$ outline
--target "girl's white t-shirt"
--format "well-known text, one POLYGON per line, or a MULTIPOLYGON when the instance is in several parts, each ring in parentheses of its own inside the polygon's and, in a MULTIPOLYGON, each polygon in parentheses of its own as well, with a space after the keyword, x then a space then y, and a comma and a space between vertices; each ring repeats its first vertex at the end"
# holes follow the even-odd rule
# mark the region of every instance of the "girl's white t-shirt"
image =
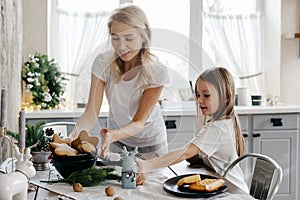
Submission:
MULTIPOLYGON (((225 119, 221 120, 207 123, 194 137, 190 142, 195 145, 200 149, 203 160, 205 164, 215 170, 218 174, 223 175, 228 165, 236 159, 238 158, 236 147, 234 123, 232 119, 225 119)), ((239 166, 237 166, 232 169, 232 171, 225 177, 234 184, 242 189, 249 194, 249 190, 244 178, 243 172, 239 166)))
MULTIPOLYGON (((141 66, 138 73, 130 80, 122 80, 117 84, 115 78, 112 74, 110 67, 112 58, 112 54, 108 52, 109 53, 99 54, 95 60, 92 69, 92 73, 98 78, 105 82, 105 92, 109 106, 109 114, 107 120, 107 127, 110 129, 117 129, 122 127, 131 122, 132 119, 136 113, 142 96, 145 89, 145 87, 152 88, 165 85, 169 82, 167 68, 159 63, 155 64, 141 66), (152 78, 151 84, 147 84, 142 76, 141 71, 145 66, 150 73, 152 78)), ((119 141, 129 146, 136 147, 146 147, 166 142, 167 138, 167 134, 163 118, 161 113, 159 104, 157 103, 150 114, 141 132, 136 135, 119 141)))

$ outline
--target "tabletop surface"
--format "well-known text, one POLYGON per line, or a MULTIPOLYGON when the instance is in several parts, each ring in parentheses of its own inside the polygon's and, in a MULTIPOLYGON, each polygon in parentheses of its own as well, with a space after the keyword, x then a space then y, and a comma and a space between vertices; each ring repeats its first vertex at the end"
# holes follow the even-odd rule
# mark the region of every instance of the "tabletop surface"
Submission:
MULTIPOLYGON (((115 197, 119 197, 123 200, 140 199, 176 199, 188 199, 186 198, 178 197, 165 191, 163 187, 164 182, 171 178, 181 175, 187 174, 191 174, 195 173, 209 175, 213 176, 218 177, 218 175, 204 167, 196 168, 190 168, 187 162, 182 162, 167 168, 163 168, 149 173, 148 178, 142 186, 139 186, 135 189, 123 189, 121 182, 115 181, 106 181, 101 183, 97 186, 91 187, 84 187, 82 192, 74 192, 72 186, 68 184, 64 183, 56 183, 52 184, 40 182, 40 180, 49 180, 49 171, 37 171, 37 175, 31 179, 30 183, 37 186, 55 193, 63 195, 72 199, 88 200, 105 199, 114 199, 115 197), (113 186, 116 192, 114 196, 110 197, 106 196, 105 192, 105 188, 109 186, 113 186)), ((216 199, 234 199, 238 200, 243 199, 245 200, 253 198, 242 190, 225 179, 226 183, 228 187, 228 191, 208 198, 192 198, 195 199, 209 199, 207 200, 216 199)), ((51 174, 51 180, 57 180, 58 175, 54 167, 52 167, 51 174)), ((116 166, 116 172, 121 174, 121 167, 116 166)))

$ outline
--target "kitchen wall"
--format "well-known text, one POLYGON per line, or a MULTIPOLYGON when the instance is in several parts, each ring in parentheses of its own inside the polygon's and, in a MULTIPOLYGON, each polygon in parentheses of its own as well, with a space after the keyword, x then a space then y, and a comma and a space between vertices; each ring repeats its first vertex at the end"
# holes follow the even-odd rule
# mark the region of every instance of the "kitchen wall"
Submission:
MULTIPOLYGON (((264 48, 271 50, 265 52, 266 56, 264 63, 266 70, 265 76, 266 82, 266 93, 269 94, 280 95, 281 101, 287 104, 300 104, 300 92, 299 88, 300 82, 300 39, 283 39, 280 41, 281 37, 281 33, 289 33, 300 32, 300 0, 264 0, 266 11, 270 13, 271 18, 265 20, 266 23, 274 23, 272 26, 268 25, 266 29, 267 35, 265 46, 264 48), (274 42, 275 39, 278 42, 274 42)), ((47 53, 47 0, 27 0, 23 2, 23 26, 24 30, 23 41, 23 60, 28 59, 28 54, 32 54, 37 51, 43 53, 47 53)))
POLYGON ((28 60, 28 55, 37 52, 45 54, 47 53, 47 0, 26 0, 22 1, 23 7, 23 50, 22 54, 23 62, 28 60))

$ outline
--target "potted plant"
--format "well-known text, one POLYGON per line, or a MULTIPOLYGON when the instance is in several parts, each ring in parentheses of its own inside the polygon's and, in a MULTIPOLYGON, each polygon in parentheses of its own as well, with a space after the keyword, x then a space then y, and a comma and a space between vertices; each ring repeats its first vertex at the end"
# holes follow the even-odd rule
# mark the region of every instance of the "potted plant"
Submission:
POLYGON ((49 165, 48 167, 49 160, 48 158, 51 153, 50 149, 49 148, 49 144, 52 140, 52 136, 54 132, 51 128, 47 128, 45 131, 43 127, 45 125, 45 121, 40 121, 35 124, 31 124, 27 123, 26 126, 26 131, 25 144, 26 148, 31 148, 32 160, 34 164, 35 167, 39 169, 36 170, 43 170, 39 168, 41 168, 48 169, 49 165))
POLYGON ((36 108, 41 109, 47 109, 58 108, 60 103, 63 101, 62 95, 64 94, 64 85, 65 85, 64 81, 67 80, 58 69, 54 59, 48 59, 48 56, 42 54, 36 53, 33 55, 29 55, 29 60, 25 62, 22 71, 22 79, 25 84, 24 90, 28 90, 31 92, 32 100, 32 104, 36 106, 36 108))

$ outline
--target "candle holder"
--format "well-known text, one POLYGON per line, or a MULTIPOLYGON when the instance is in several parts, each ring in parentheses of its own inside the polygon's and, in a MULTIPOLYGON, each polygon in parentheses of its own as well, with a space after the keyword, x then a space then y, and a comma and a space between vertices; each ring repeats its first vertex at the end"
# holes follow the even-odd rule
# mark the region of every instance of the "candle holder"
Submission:
POLYGON ((7 140, 9 144, 10 150, 10 154, 12 161, 11 159, 12 167, 12 171, 14 171, 14 157, 13 142, 11 138, 6 134, 6 127, 0 127, 0 138, 3 138, 4 141, 0 143, 2 144, 0 145, 1 153, 2 155, 2 150, 4 146, 1 145, 6 143, 3 142, 6 140, 7 140))

